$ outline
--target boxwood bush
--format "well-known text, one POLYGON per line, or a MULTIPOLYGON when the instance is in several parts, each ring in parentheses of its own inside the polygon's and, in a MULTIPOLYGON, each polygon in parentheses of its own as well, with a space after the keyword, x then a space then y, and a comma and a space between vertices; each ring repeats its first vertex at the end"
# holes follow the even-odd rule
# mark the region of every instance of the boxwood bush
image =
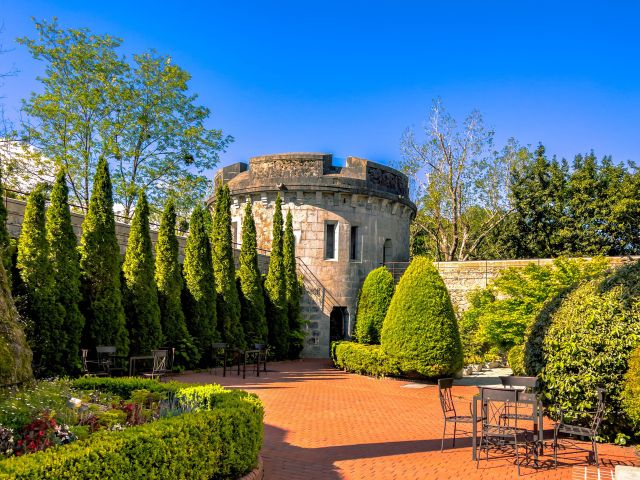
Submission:
POLYGON ((392 275, 386 267, 383 266, 371 271, 367 276, 364 282, 359 296, 355 329, 355 336, 358 342, 365 344, 379 344, 380 340, 380 334, 385 317, 394 292, 395 283, 392 275))
POLYGON ((524 344, 513 346, 509 351, 507 357, 508 364, 512 371, 514 375, 524 375, 525 373, 524 363, 525 357, 525 348, 524 344))
POLYGON ((398 363, 388 356, 379 345, 365 345, 353 342, 343 341, 333 342, 331 347, 332 357, 335 366, 341 369, 351 372, 379 377, 399 375, 400 371, 398 363))
POLYGON ((587 412, 593 410, 597 401, 597 387, 604 388, 607 395, 607 404, 602 434, 611 437, 616 433, 629 433, 629 422, 625 415, 620 414, 620 400, 621 388, 632 349, 640 344, 640 261, 620 268, 604 279, 595 279, 584 283, 568 294, 551 317, 551 322, 543 342, 544 366, 541 373, 543 392, 552 414, 559 409, 567 410, 578 421, 588 423, 591 417, 587 412))
POLYGON ((632 353, 629 359, 629 365, 627 373, 625 374, 621 399, 623 410, 631 421, 636 435, 640 436, 640 347, 637 347, 632 353))
POLYGON ((0 478, 23 479, 149 479, 179 478, 218 479, 237 478, 256 467, 263 438, 263 408, 256 396, 240 391, 230 391, 216 385, 192 386, 173 382, 168 384, 142 379, 80 379, 76 385, 120 394, 142 388, 152 391, 172 391, 191 400, 198 399, 201 406, 198 410, 119 431, 100 431, 85 440, 20 457, 12 457, 0 462, 0 478))
POLYGON ((461 368, 463 363, 462 347, 456 319, 447 289, 435 266, 425 257, 415 257, 400 280, 383 324, 381 344, 386 353, 399 364, 399 368, 404 374, 434 377, 453 374, 461 368))

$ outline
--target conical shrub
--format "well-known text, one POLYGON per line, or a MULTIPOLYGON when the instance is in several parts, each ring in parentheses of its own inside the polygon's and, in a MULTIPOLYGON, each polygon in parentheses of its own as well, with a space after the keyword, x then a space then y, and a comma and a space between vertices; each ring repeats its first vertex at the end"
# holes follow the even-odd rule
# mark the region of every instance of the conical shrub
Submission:
POLYGON ((359 296, 355 329, 355 337, 359 343, 368 344, 379 344, 383 323, 393 296, 395 285, 393 277, 389 270, 384 266, 371 271, 367 276, 364 282, 359 296))
POLYGON ((17 266, 20 278, 18 305, 19 312, 27 322, 27 336, 34 355, 34 365, 38 376, 63 373, 61 351, 67 340, 65 333, 62 329, 64 310, 56 300, 53 268, 49 259, 49 245, 46 237, 45 218, 45 200, 44 185, 37 186, 28 198, 18 245, 18 255, 17 266))
POLYGON ((293 228, 292 212, 288 210, 285 225, 283 241, 283 263, 285 274, 285 295, 288 323, 288 358, 293 359, 298 358, 304 346, 304 335, 301 329, 300 307, 301 289, 299 280, 297 274, 296 262, 295 239, 293 228))
POLYGON ((166 345, 176 348, 176 363, 183 366, 189 365, 199 354, 187 329, 186 323, 181 301, 181 294, 183 287, 183 282, 179 257, 179 245, 176 233, 176 215, 174 202, 170 199, 163 210, 156 246, 156 267, 155 278, 158 291, 158 301, 160 309, 161 326, 166 345))
POLYGON ((201 364, 206 365, 212 342, 217 342, 220 338, 216 328, 217 323, 216 302, 216 292, 210 244, 207 227, 209 212, 197 204, 192 213, 190 223, 190 232, 186 242, 184 263, 183 267, 185 284, 183 299, 183 306, 187 325, 189 332, 198 348, 201 364))
POLYGON ((65 172, 61 169, 58 173, 51 193, 50 204, 46 216, 46 225, 47 239, 49 246, 49 258, 53 271, 54 285, 56 300, 62 307, 64 311, 61 331, 65 334, 61 336, 65 341, 60 346, 61 363, 68 374, 79 373, 81 366, 80 352, 82 331, 85 323, 85 319, 80 310, 80 304, 82 300, 80 285, 80 258, 77 247, 78 240, 74 232, 71 220, 71 213, 68 201, 68 191, 65 172))
POLYGON ((83 222, 80 246, 83 299, 81 306, 85 319, 85 327, 83 333, 83 347, 93 349, 99 345, 116 346, 118 355, 128 355, 129 339, 126 327, 125 313, 122 305, 120 272, 121 256, 116 234, 113 207, 112 185, 108 165, 104 158, 100 158, 97 165, 88 211, 83 222))
POLYGON ((286 279, 283 255, 283 219, 280 193, 276 198, 273 219, 272 245, 268 271, 264 285, 267 298, 267 316, 269 339, 269 343, 278 358, 285 358, 288 354, 288 323, 286 297, 286 279))
POLYGON ((384 320, 381 338, 381 345, 388 355, 398 362, 401 371, 407 374, 416 374, 427 377, 434 377, 453 374, 462 367, 463 359, 461 343, 456 319, 447 289, 435 266, 425 257, 415 257, 403 275, 397 287, 384 320))
POLYGON ((155 281, 155 269, 149 223, 149 207, 145 193, 141 190, 132 220, 123 268, 124 286, 123 284, 125 312, 130 341, 130 352, 135 354, 148 353, 161 346, 163 340, 160 319, 160 312, 155 281))
POLYGON ((236 277, 232 246, 231 221, 231 198, 228 186, 224 185, 217 188, 212 233, 212 252, 214 272, 216 281, 218 329, 226 343, 238 348, 245 348, 245 340, 240 318, 241 312, 241 307, 236 284, 236 277))
POLYGON ((258 262, 256 228, 252 212, 252 203, 248 201, 245 207, 242 229, 242 242, 240 253, 238 274, 240 289, 244 300, 242 314, 242 323, 247 343, 266 343, 268 336, 264 296, 261 275, 258 262))

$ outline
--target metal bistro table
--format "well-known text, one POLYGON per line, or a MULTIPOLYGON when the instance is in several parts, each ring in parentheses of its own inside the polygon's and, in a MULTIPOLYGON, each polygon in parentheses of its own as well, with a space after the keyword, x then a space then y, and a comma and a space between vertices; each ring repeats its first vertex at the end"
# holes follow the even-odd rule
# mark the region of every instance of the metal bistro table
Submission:
MULTIPOLYGON (((518 396, 518 404, 529 404, 533 406, 534 428, 534 433, 535 439, 539 442, 541 453, 544 445, 544 428, 543 423, 544 417, 542 404, 535 393, 521 392, 518 396)), ((472 459, 475 461, 477 457, 477 442, 478 444, 477 426, 478 422, 482 417, 478 418, 478 405, 481 401, 481 394, 479 393, 473 396, 472 407, 473 424, 472 431, 472 459)))
POLYGON ((153 360, 155 356, 151 355, 142 355, 138 356, 133 356, 129 357, 129 376, 133 376, 133 374, 135 371, 135 365, 137 360, 153 360))
MULTIPOLYGON (((247 359, 253 354, 256 358, 256 368, 257 376, 260 376, 260 362, 261 355, 265 351, 258 349, 249 349, 245 350, 239 349, 234 350, 238 355, 238 375, 240 375, 241 358, 242 362, 243 372, 242 370, 243 379, 246 378, 246 371, 247 359)), ((264 364, 266 372, 266 356, 265 354, 264 364)))

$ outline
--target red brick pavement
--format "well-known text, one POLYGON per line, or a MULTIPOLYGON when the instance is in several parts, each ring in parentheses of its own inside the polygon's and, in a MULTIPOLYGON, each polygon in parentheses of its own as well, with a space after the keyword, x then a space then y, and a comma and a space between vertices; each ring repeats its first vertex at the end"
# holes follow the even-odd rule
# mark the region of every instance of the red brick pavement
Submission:
MULTIPOLYGON (((262 452, 266 479, 300 480, 369 479, 409 480, 416 479, 517 479, 517 470, 512 461, 494 454, 489 461, 481 460, 478 466, 472 461, 470 435, 463 434, 452 450, 450 441, 445 443, 446 450, 440 453, 440 444, 443 424, 436 386, 428 385, 423 388, 406 388, 407 381, 388 379, 380 380, 339 371, 331 368, 327 360, 302 360, 269 364, 267 373, 257 378, 255 372, 247 373, 247 379, 228 373, 223 379, 221 368, 213 375, 206 373, 188 373, 177 378, 182 382, 215 383, 256 393, 265 405, 265 440, 262 452)), ((572 479, 575 465, 586 465, 587 453, 568 448, 561 452, 560 467, 556 470, 547 465, 539 469, 522 467, 522 478, 543 479, 572 479)), ((617 464, 631 464, 639 462, 632 449, 601 444, 602 473, 609 471, 617 464)), ((477 391, 477 387, 454 387, 454 395, 460 411, 466 411, 470 399, 477 391)), ((543 460, 550 463, 550 456, 543 460)))

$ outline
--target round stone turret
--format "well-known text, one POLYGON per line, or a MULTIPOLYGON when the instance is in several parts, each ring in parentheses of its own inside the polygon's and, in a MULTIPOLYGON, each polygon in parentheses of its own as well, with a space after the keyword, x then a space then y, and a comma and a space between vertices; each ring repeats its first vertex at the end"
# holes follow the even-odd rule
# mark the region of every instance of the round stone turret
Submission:
POLYGON ((241 227, 245 201, 252 200, 258 244, 266 257, 271 247, 273 209, 277 192, 282 196, 284 214, 292 212, 299 271, 306 289, 302 302, 302 315, 306 321, 305 357, 328 357, 330 341, 349 337, 353 329, 358 292, 368 272, 386 262, 409 260, 409 225, 417 209, 409 199, 408 179, 404 174, 389 167, 356 157, 348 157, 344 167, 333 166, 331 154, 313 153, 287 153, 252 157, 249 164, 237 163, 224 168, 217 173, 214 181, 228 183, 232 197, 232 232, 235 243, 241 240, 241 227))

